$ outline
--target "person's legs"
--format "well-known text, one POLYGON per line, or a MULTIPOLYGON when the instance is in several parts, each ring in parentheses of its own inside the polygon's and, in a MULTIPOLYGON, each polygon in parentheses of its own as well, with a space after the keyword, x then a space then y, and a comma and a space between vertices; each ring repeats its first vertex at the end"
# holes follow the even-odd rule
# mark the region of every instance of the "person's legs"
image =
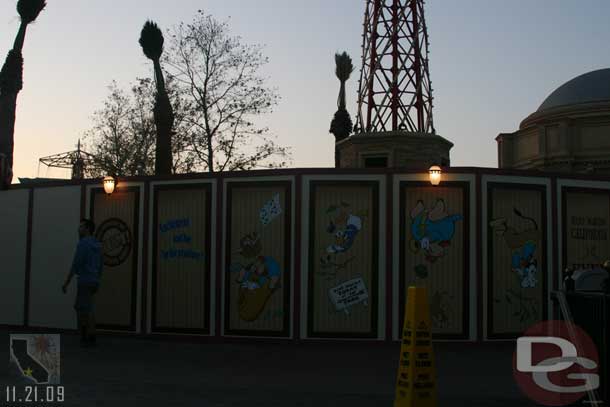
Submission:
POLYGON ((76 299, 74 307, 77 313, 77 322, 78 330, 81 336, 81 344, 83 345, 89 342, 90 331, 91 327, 90 314, 92 311, 91 303, 92 297, 92 288, 84 284, 78 284, 76 299))
POLYGON ((87 339, 92 343, 96 343, 96 337, 95 314, 95 295, 97 291, 97 285, 93 285, 90 290, 90 311, 88 315, 88 330, 87 339))
POLYGON ((88 336, 89 340, 90 340, 95 343, 96 339, 96 334, 95 317, 95 313, 92 311, 89 315, 88 336))
POLYGON ((87 341, 88 333, 88 313, 86 312, 81 312, 78 312, 79 328, 79 332, 81 336, 81 343, 83 343, 87 341))

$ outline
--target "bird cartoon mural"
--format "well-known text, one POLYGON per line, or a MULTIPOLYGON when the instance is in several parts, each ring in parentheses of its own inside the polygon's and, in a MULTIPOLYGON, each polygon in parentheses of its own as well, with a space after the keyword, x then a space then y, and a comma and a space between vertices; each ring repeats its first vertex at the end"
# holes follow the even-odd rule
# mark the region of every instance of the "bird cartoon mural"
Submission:
POLYGON ((327 213, 330 218, 326 231, 334 236, 334 242, 328 246, 326 250, 328 254, 332 254, 343 253, 349 250, 353 244, 356 237, 362 228, 362 221, 361 217, 354 214, 349 210, 349 204, 345 203, 342 203, 338 206, 332 206, 328 208, 327 213))
POLYGON ((427 261, 433 263, 445 255, 446 250, 450 245, 455 233, 455 226, 456 222, 462 220, 463 216, 459 214, 448 215, 444 200, 438 199, 435 204, 431 209, 427 209, 422 200, 418 201, 416 205, 410 212, 411 223, 410 228, 411 235, 410 248, 415 254, 423 249, 427 261))
POLYGON ((498 218, 491 221, 490 224, 495 233, 503 237, 504 241, 511 251, 511 270, 516 273, 520 281, 521 288, 535 288, 538 282, 537 277, 537 261, 535 257, 537 247, 541 239, 541 234, 536 221, 532 218, 524 216, 518 209, 513 208, 513 212, 520 218, 529 222, 532 225, 524 230, 519 231, 512 226, 509 226, 506 218, 498 218))
POLYGON ((359 213, 353 213, 350 203, 342 202, 337 205, 332 205, 327 208, 326 213, 328 217, 328 223, 326 227, 326 232, 332 236, 332 241, 323 250, 320 260, 320 264, 324 275, 334 276, 338 270, 345 269, 348 263, 354 260, 354 256, 348 255, 356 239, 363 227, 364 219, 367 215, 366 211, 359 213))

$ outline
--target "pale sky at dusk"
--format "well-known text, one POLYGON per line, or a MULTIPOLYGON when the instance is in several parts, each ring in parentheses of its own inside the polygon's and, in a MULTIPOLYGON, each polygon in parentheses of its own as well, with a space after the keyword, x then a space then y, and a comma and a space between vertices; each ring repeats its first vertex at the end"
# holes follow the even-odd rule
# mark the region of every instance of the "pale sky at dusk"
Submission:
MULTIPOLYGON (((365 0, 205 0, 176 0, 169 2, 154 0, 93 1, 73 0, 47 0, 48 6, 28 30, 24 50, 24 90, 19 94, 15 135, 15 177, 66 177, 69 171, 38 169, 38 158, 73 149, 79 137, 91 127, 91 114, 100 108, 107 94, 107 86, 114 78, 124 88, 137 77, 152 76, 151 63, 145 58, 138 43, 139 33, 146 19, 155 20, 163 30, 182 21, 189 22, 199 8, 221 20, 228 18, 232 33, 243 37, 244 42, 266 44, 264 52, 271 60, 265 70, 270 85, 278 88, 281 100, 274 113, 266 119, 280 144, 292 147, 294 167, 333 167, 334 137, 328 133, 330 120, 336 109, 338 82, 334 75, 334 52, 346 50, 352 56, 358 69, 361 64, 361 39, 365 0)), ((592 70, 610 67, 610 0, 463 0, 429 0, 425 6, 430 40, 430 65, 435 101, 434 119, 437 133, 455 143, 451 156, 453 166, 497 167, 495 137, 501 132, 513 132, 527 115, 535 110, 554 89, 576 76, 592 70)), ((15 0, 1 0, 0 5, 0 57, 3 61, 13 42, 19 23, 15 0)), ((348 83, 348 109, 354 119, 358 72, 348 83)))

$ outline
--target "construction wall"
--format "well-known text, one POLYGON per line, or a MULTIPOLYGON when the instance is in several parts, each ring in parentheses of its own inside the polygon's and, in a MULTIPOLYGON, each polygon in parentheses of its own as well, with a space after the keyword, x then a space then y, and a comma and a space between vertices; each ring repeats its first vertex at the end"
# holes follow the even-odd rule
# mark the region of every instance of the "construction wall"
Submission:
POLYGON ((542 320, 547 313, 546 295, 548 290, 547 265, 547 221, 546 190, 544 186, 494 183, 489 183, 488 188, 488 209, 486 223, 488 234, 488 308, 489 315, 488 338, 513 337, 527 329, 532 323, 542 320))
POLYGON ((81 212, 81 187, 75 186, 64 186, 66 187, 41 188, 33 190, 33 208, 31 224, 31 267, 29 279, 29 325, 37 327, 68 328, 76 328, 76 319, 72 311, 76 286, 73 281, 67 294, 62 293, 61 287, 70 270, 78 238, 78 229, 81 212))
POLYGON ((153 196, 152 252, 154 256, 152 266, 152 277, 153 309, 151 316, 153 331, 159 332, 210 333, 210 300, 211 250, 211 218, 212 186, 208 183, 194 183, 185 185, 165 185, 155 186, 153 196))
POLYGON ((104 247, 104 271, 97 299, 97 319, 101 329, 142 334, 252 338, 366 340, 399 340, 408 285, 428 287, 433 335, 436 339, 477 341, 514 338, 535 322, 554 317, 549 293, 561 285, 561 271, 565 266, 584 267, 598 266, 610 257, 610 179, 578 179, 535 173, 455 168, 445 173, 440 186, 431 186, 426 173, 385 171, 281 170, 181 177, 173 179, 140 178, 120 181, 114 194, 107 196, 99 183, 70 183, 0 192, 0 321, 2 325, 65 329, 75 328, 73 308, 75 284, 64 295, 60 288, 69 270, 76 245, 79 218, 91 217, 97 225, 96 235, 104 247))
POLYGON ((28 231, 29 205, 31 197, 29 190, 17 190, 0 193, 0 324, 15 325, 24 325, 24 302, 26 271, 28 256, 27 250, 28 246, 28 231))
POLYGON ((232 336, 270 336, 289 337, 292 272, 292 204, 292 182, 268 180, 259 182, 243 181, 230 181, 225 184, 226 193, 224 255, 223 303, 224 307, 223 330, 224 334, 232 336))
POLYGON ((379 175, 346 175, 342 176, 308 175, 302 178, 301 241, 300 316, 300 336, 304 338, 340 338, 346 340, 382 340, 386 334, 386 308, 389 297, 385 296, 387 271, 386 238, 387 234, 386 211, 387 178, 379 175))

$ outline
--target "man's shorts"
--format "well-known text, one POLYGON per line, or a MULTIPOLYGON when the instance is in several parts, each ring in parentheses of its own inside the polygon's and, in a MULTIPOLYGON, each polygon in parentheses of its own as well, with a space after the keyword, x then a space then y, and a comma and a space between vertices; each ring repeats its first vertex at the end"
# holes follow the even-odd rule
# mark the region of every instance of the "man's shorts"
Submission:
POLYGON ((77 312, 93 312, 94 308, 94 296, 98 288, 98 284, 77 284, 77 292, 75 301, 74 308, 77 312))

